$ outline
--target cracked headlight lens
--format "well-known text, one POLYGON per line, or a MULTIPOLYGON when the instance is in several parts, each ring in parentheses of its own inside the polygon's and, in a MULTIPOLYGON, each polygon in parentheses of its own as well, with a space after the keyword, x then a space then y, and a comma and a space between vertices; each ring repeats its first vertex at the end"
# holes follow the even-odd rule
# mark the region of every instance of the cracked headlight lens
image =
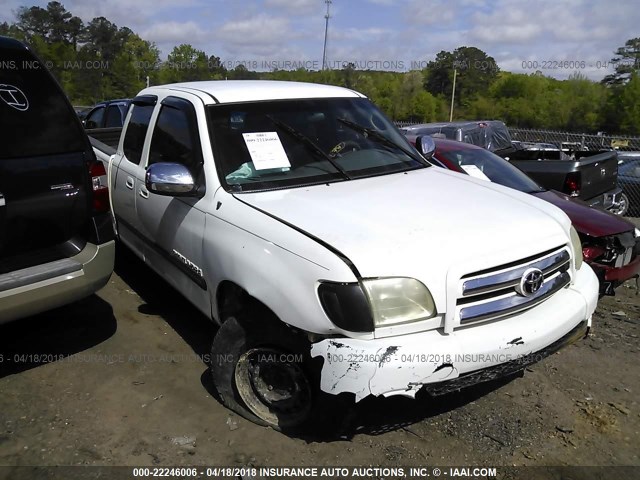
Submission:
POLYGON ((571 225, 570 232, 571 242, 574 253, 575 270, 579 270, 583 263, 583 257, 582 246, 581 241, 577 232, 575 228, 571 225))
POLYGON ((408 278, 382 278, 378 279, 363 280, 363 285, 369 298, 376 328, 424 320, 436 316, 436 309, 432 296, 426 286, 416 279, 408 278))

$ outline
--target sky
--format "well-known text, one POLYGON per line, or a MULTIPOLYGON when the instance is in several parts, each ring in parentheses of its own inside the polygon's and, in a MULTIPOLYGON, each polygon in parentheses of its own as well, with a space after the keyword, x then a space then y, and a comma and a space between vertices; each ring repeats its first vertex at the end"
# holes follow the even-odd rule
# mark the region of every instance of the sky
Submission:
MULTIPOLYGON (((548 76, 563 79, 576 72, 598 81, 613 70, 610 61, 616 49, 632 38, 640 37, 640 6, 636 0, 408 0, 333 0, 330 7, 327 53, 327 65, 338 69, 346 62, 353 62, 361 69, 408 71, 423 68, 441 50, 451 51, 461 46, 477 47, 493 57, 501 70, 522 73, 533 73, 537 70, 548 76)), ((287 69, 301 66, 314 70, 322 68, 326 5, 324 0, 60 0, 70 12, 87 22, 97 16, 104 16, 119 26, 127 26, 146 40, 154 41, 165 57, 175 45, 186 43, 220 58, 229 69, 241 62, 251 70, 287 69)), ((15 21, 15 10, 21 6, 46 6, 47 0, 0 0, 0 21, 15 21)), ((472 64, 460 68, 474 68, 472 64)))

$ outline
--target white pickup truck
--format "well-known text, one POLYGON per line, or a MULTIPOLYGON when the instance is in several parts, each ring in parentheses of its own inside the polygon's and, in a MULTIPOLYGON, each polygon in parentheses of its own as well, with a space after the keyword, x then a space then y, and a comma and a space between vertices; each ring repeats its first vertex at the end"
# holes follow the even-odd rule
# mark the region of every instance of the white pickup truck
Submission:
POLYGON ((223 404, 252 420, 281 429, 300 427, 335 395, 346 392, 357 401, 369 395, 415 395, 420 388, 437 395, 517 371, 587 334, 598 297, 598 280, 588 265, 583 264, 579 239, 565 214, 551 204, 502 186, 432 167, 377 108, 359 93, 344 88, 304 83, 257 81, 209 81, 145 88, 133 101, 116 148, 92 139, 97 156, 107 165, 112 206, 118 238, 219 326, 212 348, 211 371, 223 404))

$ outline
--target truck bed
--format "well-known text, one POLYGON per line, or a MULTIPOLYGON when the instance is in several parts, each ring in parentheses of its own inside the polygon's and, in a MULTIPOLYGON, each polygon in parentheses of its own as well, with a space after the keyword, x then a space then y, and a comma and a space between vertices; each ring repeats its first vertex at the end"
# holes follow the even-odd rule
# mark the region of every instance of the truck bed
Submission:
POLYGON ((559 158, 560 152, 546 151, 535 151, 519 150, 510 153, 507 158, 510 162, 546 188, 568 193, 566 190, 568 178, 578 178, 580 183, 580 191, 578 198, 588 200, 615 189, 617 181, 617 155, 616 151, 592 152, 575 152, 574 158, 563 160, 559 158))
POLYGON ((117 127, 113 128, 109 128, 91 129, 86 131, 89 138, 93 146, 100 149, 104 147, 109 147, 114 150, 110 154, 114 154, 119 143, 122 127, 117 127))

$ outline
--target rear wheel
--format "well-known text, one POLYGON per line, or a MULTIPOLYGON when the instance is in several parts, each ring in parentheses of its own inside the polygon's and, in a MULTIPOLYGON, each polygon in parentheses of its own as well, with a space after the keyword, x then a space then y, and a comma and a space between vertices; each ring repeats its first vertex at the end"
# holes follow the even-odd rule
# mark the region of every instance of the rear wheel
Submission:
POLYGON ((621 193, 617 205, 610 209, 609 211, 617 215, 622 216, 626 215, 629 209, 629 200, 626 194, 621 193))

